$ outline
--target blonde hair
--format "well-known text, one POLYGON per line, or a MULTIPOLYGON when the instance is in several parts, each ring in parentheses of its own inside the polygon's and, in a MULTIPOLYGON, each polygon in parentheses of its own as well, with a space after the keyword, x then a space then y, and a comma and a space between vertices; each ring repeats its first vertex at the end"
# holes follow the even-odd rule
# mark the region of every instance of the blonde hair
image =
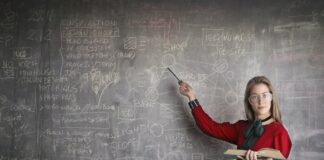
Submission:
POLYGON ((264 84, 268 87, 269 91, 272 95, 273 99, 272 97, 270 112, 270 113, 275 120, 276 121, 281 123, 281 114, 279 108, 278 99, 275 93, 272 85, 269 79, 264 76, 256 76, 249 80, 246 86, 244 100, 244 104, 245 112, 247 120, 251 122, 255 121, 255 117, 251 104, 250 104, 248 99, 250 95, 250 93, 253 87, 258 84, 264 84))

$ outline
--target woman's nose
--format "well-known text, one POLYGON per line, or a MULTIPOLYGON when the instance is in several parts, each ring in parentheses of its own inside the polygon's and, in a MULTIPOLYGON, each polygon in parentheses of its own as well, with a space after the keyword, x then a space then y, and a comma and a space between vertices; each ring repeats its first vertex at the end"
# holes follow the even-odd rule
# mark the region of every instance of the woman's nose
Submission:
POLYGON ((260 97, 257 98, 259 99, 257 99, 259 104, 261 104, 265 102, 265 99, 260 97))

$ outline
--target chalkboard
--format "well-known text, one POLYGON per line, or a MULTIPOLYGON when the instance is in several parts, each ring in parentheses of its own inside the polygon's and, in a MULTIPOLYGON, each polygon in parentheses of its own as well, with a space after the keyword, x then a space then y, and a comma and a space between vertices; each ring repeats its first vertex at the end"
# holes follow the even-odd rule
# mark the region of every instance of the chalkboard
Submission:
POLYGON ((228 143, 217 140, 204 134, 196 127, 187 103, 187 99, 179 94, 177 81, 165 68, 170 67, 179 77, 192 85, 205 111, 215 120, 221 122, 228 121, 233 123, 240 119, 245 119, 243 105, 244 88, 248 80, 257 75, 265 75, 272 81, 279 96, 284 125, 290 134, 293 145, 289 159, 296 160, 312 159, 319 160, 324 158, 324 53, 324 1, 320 0, 183 0, 33 0, 27 1, 11 0, 0 1, 0 160, 182 160, 223 160, 223 152, 227 149, 236 147, 228 143))

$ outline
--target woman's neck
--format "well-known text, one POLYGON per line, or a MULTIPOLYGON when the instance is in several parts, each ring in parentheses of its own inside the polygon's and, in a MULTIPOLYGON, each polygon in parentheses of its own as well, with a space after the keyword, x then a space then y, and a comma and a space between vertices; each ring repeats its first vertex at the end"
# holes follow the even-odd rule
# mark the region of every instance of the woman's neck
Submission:
POLYGON ((256 120, 261 120, 262 121, 262 125, 266 125, 271 123, 275 121, 273 117, 272 117, 270 113, 268 114, 256 116, 256 120))
POLYGON ((272 118, 264 122, 262 122, 262 125, 267 125, 275 121, 274 118, 272 118))
POLYGON ((271 113, 267 113, 269 114, 255 115, 256 120, 263 120, 269 117, 270 115, 271 117, 271 113))

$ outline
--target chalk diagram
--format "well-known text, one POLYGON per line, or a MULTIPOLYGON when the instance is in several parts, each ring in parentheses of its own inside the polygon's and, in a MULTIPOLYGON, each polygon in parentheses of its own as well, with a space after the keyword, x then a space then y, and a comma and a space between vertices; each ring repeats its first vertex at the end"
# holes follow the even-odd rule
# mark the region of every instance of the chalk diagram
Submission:
POLYGON ((0 95, 0 106, 1 104, 0 113, 0 135, 1 135, 7 138, 15 137, 17 138, 30 135, 37 133, 36 132, 35 128, 28 122, 31 122, 36 114, 34 109, 30 106, 25 104, 25 99, 23 98, 19 98, 17 104, 15 104, 8 99, 6 95, 0 95))

